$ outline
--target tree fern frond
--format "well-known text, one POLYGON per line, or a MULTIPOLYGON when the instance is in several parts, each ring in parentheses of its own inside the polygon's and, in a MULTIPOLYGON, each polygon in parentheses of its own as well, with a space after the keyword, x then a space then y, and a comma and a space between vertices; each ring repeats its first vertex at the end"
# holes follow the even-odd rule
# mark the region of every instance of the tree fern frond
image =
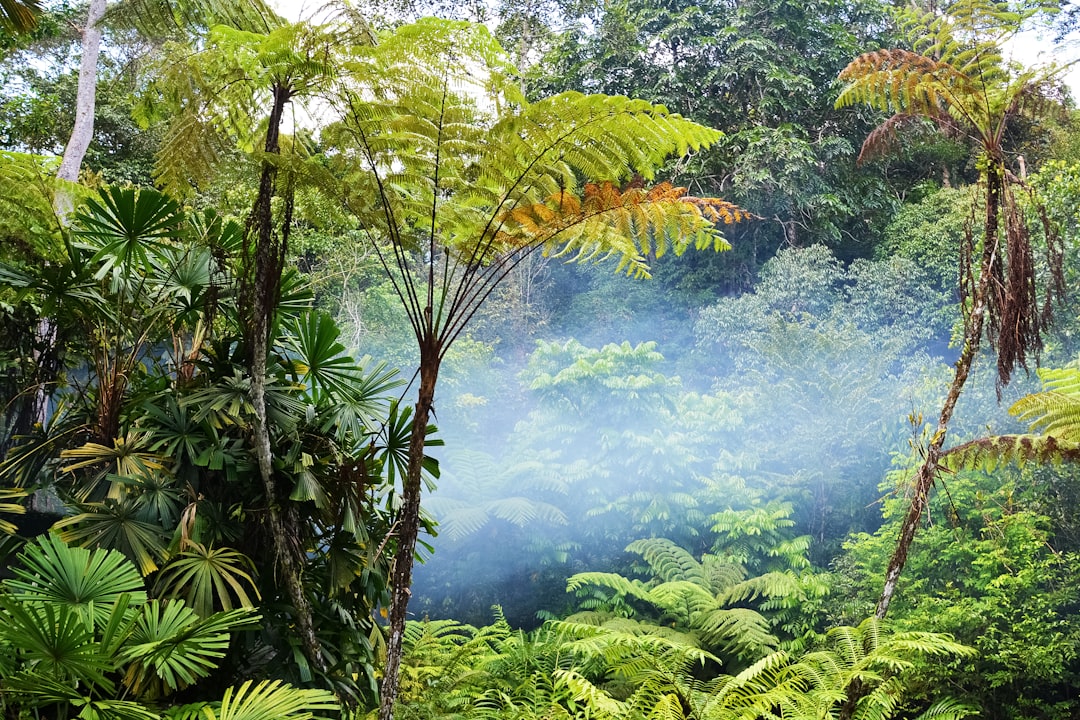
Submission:
POLYGON ((500 231, 491 247, 494 254, 513 252, 524 247, 541 246, 546 253, 556 257, 570 257, 575 261, 588 261, 616 254, 621 258, 620 268, 632 274, 645 274, 643 258, 664 256, 669 250, 679 254, 692 244, 698 249, 723 250, 729 248, 716 225, 738 222, 751 217, 749 213, 730 203, 716 198, 687 197, 686 190, 664 182, 650 189, 631 187, 622 192, 613 182, 587 183, 580 198, 563 189, 542 202, 516 206, 503 217, 500 231))
POLYGON ((773 599, 802 598, 804 587, 802 580, 791 571, 771 572, 745 580, 727 590, 718 596, 720 603, 731 604, 755 601, 761 598, 773 599))
POLYGON ((946 698, 935 703, 916 718, 916 720, 962 720, 963 718, 979 714, 979 709, 963 702, 952 699, 946 698))
POLYGON ((1054 436, 1065 441, 1080 442, 1080 371, 1075 367, 1040 371, 1040 376, 1044 385, 1045 391, 1023 397, 1010 408, 1010 413, 1029 423, 1031 430, 1054 436))
POLYGON ((716 607, 693 618, 692 626, 701 633, 702 637, 710 646, 722 648, 745 658, 759 656, 763 652, 776 648, 779 641, 770 631, 769 623, 762 615, 752 610, 743 608, 733 608, 729 609, 716 607))
POLYGON ((687 623, 696 614, 712 611, 717 605, 717 600, 709 590, 707 586, 690 581, 673 581, 660 584, 650 590, 649 596, 655 606, 673 616, 682 617, 687 623))
POLYGON ((992 472, 997 466, 1009 463, 1022 464, 1030 462, 1055 465, 1065 462, 1072 463, 1080 462, 1080 443, 1063 441, 1051 435, 1003 435, 976 439, 951 448, 942 455, 942 466, 953 471, 965 468, 976 469, 992 472))
MULTIPOLYGON (((0 151, 0 230, 6 246, 3 258, 31 260, 35 258, 56 259, 62 246, 60 239, 60 226, 53 211, 53 199, 58 181, 54 179, 56 159, 7 151, 0 151)), ((70 190, 65 182, 65 189, 74 192, 76 197, 86 196, 86 189, 73 184, 70 190)))
POLYGON ((977 468, 992 471, 998 464, 1035 462, 1045 464, 1080 463, 1080 371, 1075 366, 1057 369, 1044 369, 1039 372, 1044 387, 1044 391, 1021 397, 1010 409, 1010 413, 1028 423, 1033 434, 994 436, 976 439, 950 449, 943 455, 942 464, 948 469, 977 468))
POLYGON ((857 160, 859 164, 878 158, 895 150, 898 132, 927 123, 926 118, 923 114, 901 113, 896 113, 883 122, 868 134, 861 147, 857 160))
POLYGON ((124 0, 108 10, 105 17, 110 24, 134 28, 152 37, 174 36, 185 30, 194 30, 222 24, 239 29, 257 32, 266 32, 283 23, 283 19, 274 12, 270 5, 262 0, 124 0))
POLYGON ((836 100, 836 108, 865 103, 872 104, 881 110, 909 114, 937 114, 959 99, 978 92, 968 77, 947 62, 903 49, 884 49, 860 55, 841 71, 839 79, 847 83, 836 100))
POLYGON ((648 563, 651 571, 664 582, 687 581, 707 587, 706 576, 701 564, 687 551, 668 539, 662 538, 652 538, 635 541, 626 547, 625 551, 639 554, 648 563))
POLYGON ((192 188, 204 186, 213 175, 213 171, 226 148, 222 139, 213 125, 205 121, 201 113, 188 111, 176 114, 167 127, 155 160, 153 175, 155 180, 164 191, 174 197, 186 197, 192 192, 192 188))
POLYGON ((649 591, 640 581, 627 579, 620 575, 614 573, 594 572, 576 573, 567 580, 567 592, 574 592, 589 586, 593 586, 610 589, 621 595, 638 598, 644 600, 649 600, 649 591))
POLYGON ((490 515, 507 521, 519 526, 523 526, 533 522, 541 522, 553 525, 565 525, 568 521, 566 515, 556 506, 525 497, 508 497, 498 499, 485 504, 485 508, 490 515))
POLYGON ((591 710, 590 714, 599 717, 621 718, 625 716, 626 708, 625 703, 618 701, 577 672, 573 670, 556 669, 553 674, 556 681, 567 686, 573 694, 574 698, 591 710))

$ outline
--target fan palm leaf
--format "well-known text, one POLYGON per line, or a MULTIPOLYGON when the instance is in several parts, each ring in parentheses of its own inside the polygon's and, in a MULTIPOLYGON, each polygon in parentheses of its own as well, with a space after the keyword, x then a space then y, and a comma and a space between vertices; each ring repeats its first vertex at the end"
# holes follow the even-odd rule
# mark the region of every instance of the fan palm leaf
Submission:
POLYGON ((216 606, 229 611, 237 606, 254 607, 252 597, 259 599, 259 594, 252 575, 254 568, 250 558, 231 548, 208 548, 190 541, 185 548, 166 563, 159 573, 155 587, 158 592, 164 596, 182 598, 200 617, 209 617, 216 606))
POLYGON ((84 548, 67 546, 58 536, 49 534, 27 545, 19 557, 21 564, 11 570, 15 577, 4 581, 4 588, 16 601, 24 603, 35 602, 58 604, 72 609, 83 621, 97 627, 104 627, 107 623, 113 606, 125 595, 129 595, 132 602, 145 602, 146 598, 142 578, 120 552, 104 549, 91 550, 84 548))

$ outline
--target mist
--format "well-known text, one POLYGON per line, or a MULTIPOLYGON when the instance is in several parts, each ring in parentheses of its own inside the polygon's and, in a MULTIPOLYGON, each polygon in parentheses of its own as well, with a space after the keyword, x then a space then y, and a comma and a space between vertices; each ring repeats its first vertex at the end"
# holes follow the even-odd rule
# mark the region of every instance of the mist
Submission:
MULTIPOLYGON (((688 283, 687 257, 657 265, 652 281, 629 280, 603 267, 573 267, 540 258, 512 276, 474 319, 470 334, 448 355, 435 410, 443 448, 434 448, 442 474, 423 505, 439 527, 428 562, 417 568, 411 611, 415 617, 452 618, 475 624, 491 622, 493 605, 500 605, 512 625, 528 628, 576 606, 565 581, 575 573, 601 569, 633 573, 636 561, 624 548, 641 538, 668 538, 696 556, 718 551, 717 519, 725 512, 779 512, 794 523, 785 538, 809 537, 809 558, 817 568, 828 568, 851 533, 874 532, 881 525, 882 500, 895 491, 887 473, 910 455, 938 411, 957 352, 949 343, 958 313, 954 291, 911 259, 857 260, 845 265, 823 246, 781 250, 742 293, 708 295, 688 283)), ((992 364, 983 362, 972 391, 964 397, 952 435, 956 442, 988 431, 1011 432, 1018 427, 1005 411, 1010 399, 1032 388, 1021 376, 1000 405, 993 394, 992 364)), ((368 335, 369 353, 393 357, 397 338, 368 335)))

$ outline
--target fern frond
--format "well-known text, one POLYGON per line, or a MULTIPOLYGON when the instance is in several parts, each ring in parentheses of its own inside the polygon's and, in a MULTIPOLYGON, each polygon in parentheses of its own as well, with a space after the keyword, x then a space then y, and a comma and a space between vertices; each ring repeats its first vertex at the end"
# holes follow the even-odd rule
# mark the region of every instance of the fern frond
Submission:
POLYGON ((861 164, 892 152, 897 147, 896 139, 899 132, 913 126, 918 126, 926 123, 926 117, 920 114, 904 113, 896 113, 883 122, 868 134, 862 145, 856 163, 861 164))
POLYGON ((664 582, 685 581, 707 587, 705 572, 701 564, 688 552, 670 540, 663 538, 652 538, 635 541, 625 548, 626 552, 639 554, 648 564, 653 573, 664 582))
POLYGON ((620 718, 625 717, 626 709, 625 703, 618 701, 577 672, 573 670, 555 669, 553 676, 557 683, 565 685, 573 694, 574 699, 584 704, 588 709, 591 716, 603 718, 620 718))
MULTIPOLYGON (((53 211, 53 198, 59 181, 54 180, 56 159, 7 151, 0 151, 0 234, 4 239, 5 247, 0 254, 0 261, 7 260, 32 261, 36 259, 58 259, 63 246, 60 237, 60 225, 53 211)), ((77 185, 70 189, 65 182, 65 190, 75 192, 75 197, 85 196, 86 189, 77 190, 77 185)))
POLYGON ((1074 368, 1040 370, 1040 377, 1044 385, 1045 391, 1023 397, 1010 408, 1010 413, 1029 423, 1031 430, 1054 436, 1062 440, 1073 442, 1080 442, 1080 369, 1074 368))
POLYGON ((644 584, 636 580, 630 580, 620 575, 613 573, 591 572, 573 574, 567 581, 567 592, 574 592, 589 586, 593 586, 610 589, 621 595, 649 601, 649 591, 644 584))
MULTIPOLYGON (((717 597, 720 603, 731 604, 753 601, 764 598, 776 601, 791 598, 804 598, 804 582, 790 570, 784 572, 771 572, 745 580, 728 589, 717 597)), ((774 601, 773 608, 778 605, 774 601)))
POLYGON ((533 522, 541 522, 553 525, 565 525, 568 521, 566 515, 557 506, 524 497, 508 497, 498 499, 485 504, 485 508, 491 516, 505 520, 519 526, 523 526, 533 522))
POLYGON ((1073 367, 1039 370, 1044 390, 1021 398, 1010 409, 1010 413, 1029 423, 1032 434, 996 436, 981 438, 953 447, 943 455, 942 464, 949 469, 976 468, 992 471, 998 464, 1035 462, 1045 464, 1080 463, 1080 369, 1073 367))
POLYGON ((840 108, 856 104, 870 104, 885 112, 927 115, 938 114, 954 103, 977 92, 970 79, 948 62, 903 49, 884 49, 860 55, 841 71, 839 79, 847 83, 836 100, 835 107, 840 108))
POLYGON ((933 704, 929 708, 916 718, 916 720, 961 720, 964 718, 979 714, 979 709, 963 702, 947 698, 933 704))
POLYGON ((767 619, 753 610, 742 608, 725 609, 717 607, 692 618, 692 624, 709 646, 721 648, 745 658, 759 656, 766 651, 775 649, 780 642, 771 632, 767 619))
POLYGON ((729 246, 716 225, 742 221, 751 217, 750 213, 728 202, 715 198, 687 197, 686 190, 664 182, 650 189, 634 187, 621 191, 613 182, 587 183, 580 198, 564 189, 537 203, 516 206, 502 218, 500 230, 491 247, 492 256, 535 246, 554 257, 564 257, 576 262, 593 261, 614 255, 620 258, 619 269, 638 275, 647 274, 644 258, 661 257, 669 251, 681 254, 692 245, 697 249, 727 250, 729 246))
POLYGON ((942 455, 941 465, 949 470, 976 469, 992 472, 1000 465, 1011 463, 1022 465, 1031 462, 1050 465, 1058 465, 1065 462, 1080 463, 1080 443, 1063 441, 1051 435, 1003 435, 976 439, 951 448, 942 455))

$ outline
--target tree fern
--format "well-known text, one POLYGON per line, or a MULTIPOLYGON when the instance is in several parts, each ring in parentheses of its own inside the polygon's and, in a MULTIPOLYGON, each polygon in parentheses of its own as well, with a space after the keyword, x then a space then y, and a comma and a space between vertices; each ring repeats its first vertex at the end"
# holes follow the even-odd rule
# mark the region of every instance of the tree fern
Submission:
POLYGON ((854 60, 839 76, 846 84, 837 101, 838 106, 865 101, 897 114, 922 116, 965 133, 978 148, 984 219, 981 242, 976 242, 970 225, 960 249, 961 265, 960 295, 965 327, 962 348, 937 423, 915 477, 911 500, 894 553, 889 563, 875 616, 885 618, 941 462, 946 434, 981 343, 987 340, 997 351, 997 390, 1010 381, 1013 371, 1039 355, 1053 300, 1064 295, 1063 252, 1060 240, 1044 213, 1040 213, 1046 241, 1046 293, 1039 292, 1034 246, 1023 213, 1016 199, 1005 146, 1006 128, 1016 117, 1034 114, 1045 104, 1030 101, 1044 94, 1063 68, 1052 66, 1027 70, 1003 62, 1002 47, 1020 32, 1024 22, 1048 6, 1035 2, 1016 12, 1008 4, 981 0, 961 0, 948 5, 944 13, 911 11, 909 27, 915 51, 893 50, 865 54, 854 60))
MULTIPOLYGON (((53 178, 55 159, 0 150, 0 230, 5 238, 5 250, 0 256, 1 262, 25 261, 37 258, 57 261, 62 245, 60 238, 60 226, 52 207, 53 197, 60 182, 53 178)), ((85 190, 79 191, 63 182, 66 190, 85 194, 85 190)))

